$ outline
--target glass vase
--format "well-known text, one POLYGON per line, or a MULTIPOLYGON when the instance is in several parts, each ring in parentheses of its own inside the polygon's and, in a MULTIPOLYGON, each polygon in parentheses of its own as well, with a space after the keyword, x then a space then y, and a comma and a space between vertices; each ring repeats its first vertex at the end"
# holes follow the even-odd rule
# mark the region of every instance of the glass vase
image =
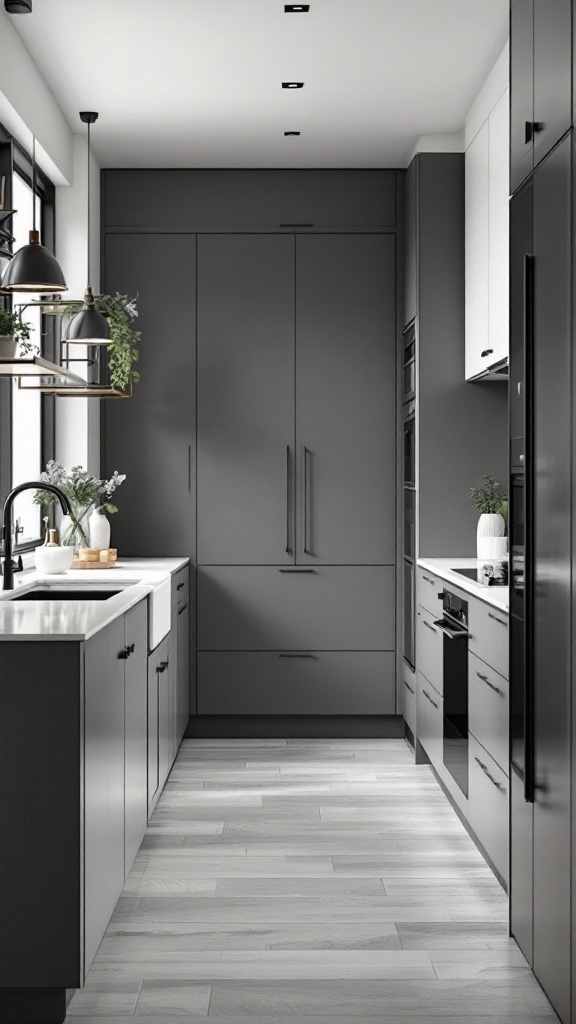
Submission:
POLYGON ((74 548, 74 552, 77 554, 80 548, 86 548, 90 547, 89 535, 88 514, 93 506, 91 504, 82 508, 71 508, 70 514, 63 516, 60 525, 60 543, 64 546, 70 546, 74 548))

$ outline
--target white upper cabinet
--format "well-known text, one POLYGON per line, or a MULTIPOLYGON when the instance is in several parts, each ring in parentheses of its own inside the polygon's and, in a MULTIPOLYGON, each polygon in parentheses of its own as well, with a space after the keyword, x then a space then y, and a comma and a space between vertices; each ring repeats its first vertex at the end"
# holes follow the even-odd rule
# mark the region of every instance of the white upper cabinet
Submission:
POLYGON ((508 263, 509 253, 508 187, 509 173, 509 93, 507 88, 488 115, 466 149, 465 162, 466 186, 465 236, 466 284, 466 312, 465 333, 466 347, 465 370, 466 380, 474 379, 509 356, 509 307, 508 303, 509 275, 508 263))

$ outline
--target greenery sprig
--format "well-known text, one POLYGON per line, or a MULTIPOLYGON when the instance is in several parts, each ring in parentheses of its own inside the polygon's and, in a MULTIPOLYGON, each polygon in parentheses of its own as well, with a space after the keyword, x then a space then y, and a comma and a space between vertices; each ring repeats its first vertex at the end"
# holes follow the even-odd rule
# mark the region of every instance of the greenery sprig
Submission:
MULTIPOLYGON (((95 297, 96 308, 108 319, 110 328, 110 343, 106 348, 110 383, 120 390, 127 390, 131 380, 136 384, 140 379, 140 373, 134 368, 140 357, 138 346, 142 333, 134 328, 133 323, 138 316, 136 304, 137 296, 133 298, 117 293, 113 295, 106 294, 95 297)), ((78 312, 79 305, 70 305, 63 310, 65 315, 73 315, 78 312)))
POLYGON ((11 337, 19 343, 20 349, 24 354, 30 351, 37 351, 36 346, 32 345, 29 340, 31 336, 31 326, 22 320, 20 313, 12 312, 8 310, 0 309, 0 335, 11 337))
POLYGON ((501 514, 505 516, 507 509, 507 496, 503 491, 500 483, 496 481, 492 475, 488 474, 483 476, 483 485, 479 488, 471 488, 471 500, 481 514, 501 514))

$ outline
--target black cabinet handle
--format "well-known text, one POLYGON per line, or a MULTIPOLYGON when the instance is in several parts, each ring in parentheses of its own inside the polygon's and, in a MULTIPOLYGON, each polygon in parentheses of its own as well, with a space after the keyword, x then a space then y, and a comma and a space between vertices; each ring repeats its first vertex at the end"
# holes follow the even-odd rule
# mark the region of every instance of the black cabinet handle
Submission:
POLYGON ((494 614, 489 612, 487 616, 501 625, 507 628, 508 624, 508 623, 500 619, 495 615, 494 614))
POLYGON ((405 687, 406 687, 414 696, 415 692, 411 686, 404 680, 403 682, 405 687))
POLYGON ((164 661, 156 669, 157 673, 164 673, 168 667, 169 663, 168 661, 164 661))
POLYGON ((432 705, 437 709, 438 709, 438 705, 434 701, 428 694, 425 690, 422 690, 423 694, 432 705))
POLYGON ((183 606, 178 610, 178 615, 180 615, 188 608, 188 604, 187 604, 183 606))
POLYGON ((436 633, 436 629, 432 626, 424 619, 423 622, 424 625, 431 631, 435 633, 436 633))
POLYGON ((135 649, 135 645, 133 642, 129 647, 128 649, 130 654, 134 653, 135 649))
POLYGON ((279 653, 279 658, 288 658, 311 659, 315 659, 315 655, 308 653, 279 653))
POLYGON ((280 573, 289 574, 315 574, 316 572, 315 568, 297 567, 292 568, 280 568, 280 573))
POLYGON ((422 574, 422 578, 427 582, 433 585, 434 585, 434 580, 429 578, 429 577, 424 574, 422 574))
POLYGON ((288 555, 292 553, 292 549, 290 536, 291 514, 291 470, 290 445, 286 445, 286 544, 285 551, 288 555))
POLYGON ((182 582, 178 584, 177 585, 177 592, 185 587, 185 581, 182 582))
POLYGON ((481 352, 481 358, 485 358, 490 355, 493 354, 494 350, 492 349, 486 349, 481 352))
POLYGON ((126 660, 129 656, 129 652, 130 654, 128 647, 124 647, 118 654, 118 659, 121 660, 126 660))
POLYGON ((525 121, 525 144, 527 145, 533 141, 534 135, 543 131, 545 123, 537 121, 533 122, 529 121, 525 121))
POLYGON ((306 554, 310 554, 308 547, 308 468, 310 452, 308 448, 304 446, 304 495, 303 499, 304 505, 304 537, 303 552, 306 554))
POLYGON ((479 758, 475 756, 475 760, 482 770, 492 783, 497 789, 502 790, 502 786, 491 774, 488 769, 486 765, 481 762, 479 758))
POLYGON ((488 677, 478 672, 476 674, 478 678, 484 682, 494 691, 500 695, 503 695, 503 691, 498 687, 493 684, 488 678, 488 677))

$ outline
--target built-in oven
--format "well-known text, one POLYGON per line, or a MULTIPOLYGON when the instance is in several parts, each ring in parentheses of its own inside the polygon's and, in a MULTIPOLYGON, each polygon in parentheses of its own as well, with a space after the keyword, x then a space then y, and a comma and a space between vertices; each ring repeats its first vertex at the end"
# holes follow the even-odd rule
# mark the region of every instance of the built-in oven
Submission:
POLYGON ((443 632, 443 761, 446 768, 464 795, 468 795, 468 602, 444 588, 443 597, 443 617, 434 624, 443 632))

